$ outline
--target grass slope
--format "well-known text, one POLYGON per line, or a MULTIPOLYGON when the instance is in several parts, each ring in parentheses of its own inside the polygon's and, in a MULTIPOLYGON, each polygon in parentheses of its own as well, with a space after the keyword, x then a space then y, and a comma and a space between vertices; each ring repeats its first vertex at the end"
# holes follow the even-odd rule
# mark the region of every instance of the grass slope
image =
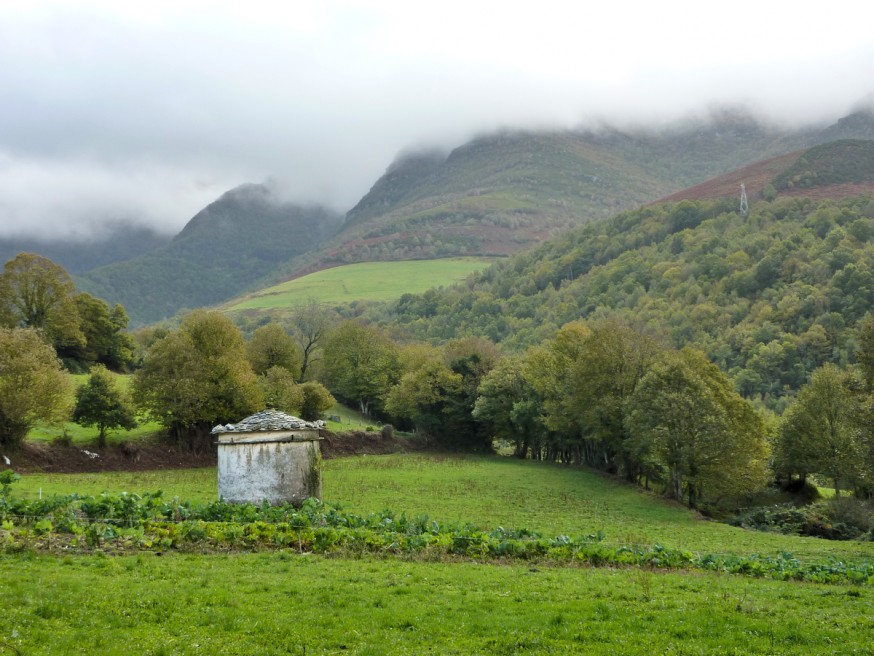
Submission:
MULTIPOLYGON (((302 555, 290 552, 221 554, 147 553, 109 557, 101 553, 63 557, 3 552, 0 544, 0 653, 53 654, 88 652, 106 654, 159 654, 611 654, 871 654, 874 641, 874 592, 871 588, 774 581, 698 572, 546 566, 515 562, 499 565, 458 561, 426 562, 417 559, 302 555)), ((523 524, 552 533, 605 529, 608 541, 660 542, 723 551, 793 550, 799 557, 871 558, 874 545, 803 539, 749 532, 700 520, 686 510, 594 474, 549 464, 496 458, 408 455, 352 458, 325 462, 325 497, 360 512, 390 508, 445 519, 463 519, 489 526, 523 524)), ((14 489, 82 493, 163 488, 165 493, 206 500, 215 495, 215 469, 140 474, 25 476, 14 489)))
POLYGON ((670 574, 639 570, 607 570, 410 562, 366 558, 355 560, 275 553, 201 556, 186 555, 58 558, 21 556, 0 558, 0 596, 5 602, 0 618, 0 651, 21 654, 65 654, 69 653, 140 654, 358 654, 638 654, 871 654, 872 591, 711 575, 670 574))
MULTIPOLYGON (((485 528, 525 528, 551 535, 565 534, 575 536, 601 532, 609 544, 646 545, 656 544, 706 553, 731 554, 775 554, 786 550, 803 560, 874 558, 874 543, 830 541, 749 531, 705 520, 685 508, 595 473, 551 464, 497 457, 472 457, 408 454, 385 456, 364 456, 324 461, 323 494, 326 501, 353 513, 366 514, 387 509, 413 517, 424 515, 441 522, 469 522, 485 528)), ((42 488, 42 495, 80 493, 163 491, 165 496, 207 502, 217 498, 216 471, 212 468, 138 473, 30 474, 15 484, 15 491, 33 496, 42 488)))
POLYGON ((224 306, 227 311, 234 312, 248 310, 277 309, 295 307, 314 299, 321 303, 333 304, 348 303, 360 300, 394 300, 406 293, 421 293, 433 287, 452 284, 464 280, 469 274, 486 268, 493 260, 486 258, 447 258, 428 260, 416 260, 397 262, 368 262, 337 267, 317 272, 255 292, 224 306))

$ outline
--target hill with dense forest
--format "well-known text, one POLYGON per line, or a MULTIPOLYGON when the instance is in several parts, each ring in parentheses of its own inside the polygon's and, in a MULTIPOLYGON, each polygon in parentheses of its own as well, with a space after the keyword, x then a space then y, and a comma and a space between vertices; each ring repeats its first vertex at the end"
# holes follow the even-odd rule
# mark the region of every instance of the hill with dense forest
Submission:
POLYGON ((193 308, 218 303, 242 291, 289 259, 317 247, 339 227, 342 216, 320 206, 305 207, 282 201, 263 185, 244 185, 228 192, 197 214, 169 244, 137 258, 94 269, 77 277, 79 287, 110 302, 125 305, 133 323, 140 324, 159 320, 185 308, 193 308))
POLYGON ((622 210, 635 208, 712 176, 735 170, 740 166, 836 138, 864 138, 874 132, 874 115, 861 111, 825 129, 791 130, 771 127, 742 112, 721 111, 704 120, 680 124, 657 130, 623 130, 611 129, 540 132, 510 131, 479 137, 445 154, 435 150, 402 155, 347 214, 343 230, 320 251, 298 259, 282 269, 289 274, 351 262, 392 259, 410 259, 459 255, 509 255, 582 224, 609 217, 622 210))
MULTIPOLYGON (((466 255, 506 257, 588 222, 607 218, 624 209, 632 209, 711 176, 766 157, 781 155, 826 138, 864 136, 874 131, 874 115, 861 111, 825 129, 788 130, 766 126, 747 114, 725 111, 703 120, 654 130, 507 131, 479 137, 447 153, 428 151, 401 156, 346 216, 346 220, 322 207, 304 207, 282 201, 268 187, 247 184, 231 191, 203 210, 172 241, 137 256, 83 272, 76 266, 80 288, 126 306, 135 325, 158 320, 185 308, 219 303, 243 292, 339 264, 370 261, 422 259, 466 255)), ((52 253, 57 261, 67 262, 62 253, 52 253)))
MULTIPOLYGON (((551 336, 558 327, 572 320, 617 317, 658 335, 673 346, 696 345, 732 377, 744 395, 761 397, 776 408, 787 392, 798 388, 815 368, 826 362, 846 363, 853 360, 858 324, 874 305, 874 195, 819 200, 780 193, 772 200, 754 199, 746 216, 738 211, 737 198, 687 200, 657 204, 582 227, 472 276, 465 285, 404 296, 394 304, 369 307, 368 317, 403 329, 418 338, 442 341, 464 335, 482 335, 502 344, 505 350, 521 350, 551 336)), ((841 189, 843 178, 836 177, 831 184, 841 189)), ((845 169, 859 176, 859 166, 845 169)), ((808 153, 830 153, 829 148, 808 153)))

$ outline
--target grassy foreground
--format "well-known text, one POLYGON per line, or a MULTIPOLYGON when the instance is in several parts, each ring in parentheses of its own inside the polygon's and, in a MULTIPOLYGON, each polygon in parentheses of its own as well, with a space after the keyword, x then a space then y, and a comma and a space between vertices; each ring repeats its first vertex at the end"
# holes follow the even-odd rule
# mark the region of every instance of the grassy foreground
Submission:
MULTIPOLYGON (((429 562, 429 555, 369 556, 297 554, 293 550, 264 553, 184 553, 171 550, 128 555, 0 553, 0 654, 507 654, 874 654, 874 590, 871 586, 827 585, 744 577, 701 571, 665 571, 648 568, 594 568, 512 560, 484 563, 460 556, 429 562)), ((447 521, 469 521, 485 527, 526 527, 549 534, 603 531, 606 542, 652 544, 720 553, 773 553, 790 550, 800 559, 817 560, 825 558, 872 561, 874 545, 756 533, 702 520, 685 509, 592 473, 554 465, 501 458, 398 455, 359 457, 325 461, 325 499, 362 514, 385 509, 447 521)), ((214 468, 157 472, 54 475, 26 475, 12 487, 15 494, 134 492, 162 489, 166 495, 208 502, 217 496, 214 468)))
POLYGON ((467 563, 428 563, 373 559, 349 560, 275 553, 199 556, 187 555, 99 557, 0 556, 0 653, 43 654, 471 654, 800 654, 872 654, 872 590, 753 580, 717 575, 668 574, 650 571, 479 565, 467 563))
POLYGON ((491 263, 491 259, 470 257, 390 262, 370 262, 341 266, 317 272, 255 292, 226 305, 224 309, 232 312, 241 310, 287 308, 301 305, 312 299, 328 304, 338 304, 361 300, 381 301, 395 299, 406 293, 421 293, 433 287, 452 284, 464 280, 470 273, 484 269, 491 263))

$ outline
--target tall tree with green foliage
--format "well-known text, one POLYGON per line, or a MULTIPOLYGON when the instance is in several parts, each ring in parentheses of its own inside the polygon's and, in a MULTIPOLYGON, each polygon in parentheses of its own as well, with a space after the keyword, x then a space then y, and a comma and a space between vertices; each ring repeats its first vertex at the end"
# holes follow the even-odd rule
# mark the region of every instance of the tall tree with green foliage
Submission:
POLYGON ((279 323, 270 323, 257 329, 246 344, 246 356, 256 374, 262 375, 273 367, 281 367, 290 372, 295 379, 299 379, 301 368, 301 357, 294 340, 279 323))
POLYGON ((0 328, 0 445, 12 449, 17 448, 34 425, 40 422, 52 423, 61 421, 69 415, 69 378, 64 372, 54 350, 35 329, 0 328))
POLYGON ((340 324, 330 332, 324 343, 323 382, 328 389, 342 400, 357 405, 364 416, 382 412, 386 398, 392 386, 399 380, 401 372, 397 346, 379 329, 349 320, 340 324))
POLYGON ((580 419, 586 461, 593 465, 604 464, 609 471, 620 471, 630 480, 636 480, 640 474, 640 464, 628 444, 628 430, 624 423, 624 406, 660 352, 658 344, 650 337, 619 321, 609 320, 594 325, 569 370, 568 411, 580 419))
MULTIPOLYGON (((572 381, 568 374, 582 354, 586 341, 592 332, 583 321, 577 320, 566 324, 557 330, 553 338, 527 351, 525 359, 525 376, 530 382, 538 397, 542 399, 542 414, 544 427, 549 433, 551 439, 545 445, 547 453, 543 454, 539 448, 531 452, 536 458, 545 457, 550 460, 558 451, 571 450, 580 464, 584 461, 582 450, 582 417, 573 404, 572 381)), ((587 464, 596 465, 588 459, 587 464)))
POLYGON ((325 412, 336 404, 336 400, 330 392, 321 383, 310 381, 297 385, 301 393, 300 417, 305 420, 310 421, 320 420, 324 412, 325 412))
POLYGON ((814 373, 809 384, 803 387, 781 419, 774 457, 775 471, 784 476, 796 476, 803 479, 810 474, 819 474, 832 480, 838 497, 842 488, 856 485, 864 476, 864 433, 859 421, 861 382, 852 371, 844 371, 831 364, 826 364, 814 373))
POLYGON ((477 390, 477 400, 472 414, 475 419, 487 425, 494 437, 514 443, 514 455, 519 458, 526 458, 531 450, 538 450, 545 437, 546 429, 542 419, 544 410, 542 400, 526 375, 527 371, 526 362, 523 358, 503 358, 495 367, 484 376, 477 390))
POLYGON ((444 405, 443 440, 446 445, 466 450, 481 451, 489 451, 493 449, 491 437, 487 429, 473 414, 480 385, 484 378, 500 361, 501 356, 496 346, 489 339, 480 337, 464 337, 449 341, 444 348, 444 361, 449 370, 460 377, 460 386, 455 392, 446 396, 444 405))
POLYGON ((760 489, 765 484, 767 450, 763 422, 749 404, 737 395, 730 380, 700 352, 684 348, 682 352, 663 355, 642 378, 625 403, 625 422, 629 437, 629 449, 648 475, 657 475, 663 471, 672 496, 679 501, 685 496, 689 507, 696 507, 701 501, 732 497, 760 489))
POLYGON ((134 409, 105 366, 96 364, 92 369, 87 382, 76 390, 76 402, 73 414, 73 421, 85 427, 96 426, 98 430, 98 446, 102 448, 106 446, 106 436, 109 431, 119 429, 130 430, 137 426, 134 409))
POLYGON ((74 301, 80 321, 80 327, 86 340, 83 347, 70 352, 73 357, 85 363, 99 363, 114 371, 127 372, 133 366, 135 346, 133 340, 126 331, 128 324, 128 317, 123 307, 117 304, 111 308, 102 300, 84 292, 75 295, 74 301))
POLYGON ((870 394, 874 393, 874 315, 868 314, 862 323, 860 331, 857 353, 857 359, 859 363, 866 391, 870 394))
POLYGON ((22 253, 6 263, 0 278, 0 325, 10 328, 21 327, 41 330, 60 355, 67 349, 82 348, 86 342, 80 327, 79 317, 74 299, 75 287, 71 278, 63 268, 45 257, 29 253, 22 253))
POLYGON ((264 398, 256 377, 246 357, 243 336, 228 318, 218 313, 199 310, 185 316, 179 329, 156 341, 147 352, 141 368, 134 376, 134 397, 139 406, 146 409, 150 416, 163 424, 178 441, 186 440, 190 448, 198 449, 210 444, 209 430, 216 424, 236 421, 264 407, 264 398))
POLYGON ((427 440, 434 440, 443 443, 447 437, 455 437, 448 434, 446 410, 449 398, 462 394, 463 381, 461 374, 454 372, 441 360, 429 360, 403 374, 397 384, 392 387, 386 398, 385 409, 392 417, 411 422, 417 433, 427 440))

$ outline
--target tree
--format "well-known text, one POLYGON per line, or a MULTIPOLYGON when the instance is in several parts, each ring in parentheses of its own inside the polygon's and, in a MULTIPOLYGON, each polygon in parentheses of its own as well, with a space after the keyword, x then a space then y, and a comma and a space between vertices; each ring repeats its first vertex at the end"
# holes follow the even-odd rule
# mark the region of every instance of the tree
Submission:
POLYGON ((370 416, 372 412, 378 413, 383 410, 385 399, 393 385, 397 383, 401 372, 396 345, 378 329, 349 320, 338 325, 325 340, 323 367, 324 384, 341 399, 358 405, 363 415, 370 416))
POLYGON ((29 430, 38 422, 51 423, 65 419, 69 412, 69 378, 63 371, 52 347, 44 341, 36 330, 0 328, 0 444, 13 449, 18 447, 25 438, 29 430))
POLYGON ((42 330, 60 355, 67 349, 82 348, 86 339, 80 330, 78 313, 73 298, 76 289, 71 278, 64 269, 47 258, 29 253, 21 253, 15 258, 7 262, 0 277, 0 325, 11 328, 32 328, 42 330))
POLYGON ((302 399, 300 410, 300 417, 308 421, 314 421, 320 419, 323 413, 332 407, 336 404, 336 400, 324 386, 317 382, 304 382, 297 387, 301 390, 302 399))
POLYGON ((622 470, 628 480, 635 480, 641 474, 638 462, 627 444, 628 434, 623 419, 623 406, 658 355, 660 348, 654 340, 624 323, 609 319, 594 326, 565 375, 569 378, 565 411, 578 418, 582 431, 583 445, 586 451, 586 460, 590 465, 605 466, 610 471, 622 470))
POLYGON ((301 357, 293 338, 277 323, 270 323, 257 329, 246 345, 246 356, 256 374, 262 375, 273 367, 280 367, 286 369, 297 379, 301 369, 301 357))
POLYGON ((262 408, 264 399, 256 377, 245 357, 243 336, 228 318, 218 313, 198 310, 186 316, 178 330, 155 342, 147 351, 141 368, 134 376, 134 398, 154 419, 162 423, 178 441, 187 437, 189 448, 197 449, 209 443, 209 431, 215 424, 235 421, 262 408))
POLYGON ((857 357, 862 373, 865 386, 868 393, 874 393, 874 315, 869 314, 863 322, 861 327, 858 346, 857 357))
POLYGON ((311 298, 307 303, 295 310, 292 319, 292 323, 301 351, 301 364, 299 380, 305 381, 312 366, 318 359, 318 349, 335 322, 335 317, 326 307, 311 298))
POLYGON ((505 358, 486 374, 479 386, 477 399, 473 411, 474 418, 488 426, 496 438, 515 443, 514 455, 519 458, 525 458, 532 446, 539 446, 546 431, 541 418, 543 414, 543 405, 542 400, 526 376, 526 361, 516 358, 505 358))
POLYGON ((80 387, 76 392, 76 402, 73 414, 73 421, 85 427, 96 426, 98 430, 98 446, 102 448, 106 446, 106 435, 108 431, 118 429, 129 430, 137 426, 134 410, 116 384, 108 370, 102 365, 95 365, 86 384, 80 387))
MULTIPOLYGON (((525 360, 525 376, 530 382, 538 397, 542 398, 542 418, 546 434, 551 438, 546 445, 546 459, 555 459, 568 443, 574 443, 577 462, 583 462, 579 448, 582 432, 581 417, 570 405, 571 393, 571 381, 568 374, 581 355, 585 342, 592 332, 583 321, 574 321, 564 325, 556 332, 554 337, 528 351, 525 360)), ((537 458, 543 457, 540 448, 532 453, 537 458)))
POLYGON ((493 447, 491 437, 483 424, 476 420, 473 413, 479 387, 483 379, 494 367, 500 359, 500 353, 497 348, 490 340, 480 337, 465 337, 449 341, 444 348, 444 362, 451 372, 460 377, 460 384, 452 390, 447 389, 443 409, 442 438, 445 445, 466 450, 483 451, 491 451, 493 447))
POLYGON ((388 393, 384 409, 393 417, 408 420, 412 423, 416 431, 426 439, 434 438, 442 442, 456 436, 450 434, 446 424, 446 409, 449 398, 460 395, 463 383, 461 375, 450 370, 444 362, 431 360, 403 375, 398 383, 388 393))
POLYGON ((809 384, 800 390, 796 399, 784 414, 780 423, 774 458, 776 472, 785 476, 797 476, 804 480, 808 474, 817 473, 832 479, 839 497, 843 481, 855 485, 865 473, 863 469, 864 457, 863 432, 859 422, 861 381, 851 372, 842 370, 831 364, 826 364, 814 373, 809 384))
POLYGON ((750 405, 735 392, 730 380, 700 352, 685 348, 681 353, 666 354, 644 375, 625 405, 625 422, 629 437, 628 447, 644 471, 654 476, 665 471, 671 495, 679 501, 685 496, 690 507, 694 507, 705 498, 716 499, 752 492, 764 485, 767 453, 763 422, 750 405))
POLYGON ((107 303, 87 293, 79 293, 73 298, 80 321, 80 327, 86 340, 83 347, 72 352, 77 359, 87 363, 99 363, 114 371, 127 372, 133 364, 135 345, 131 336, 127 333, 128 317, 123 307, 117 304, 111 310, 107 303))
POLYGON ((259 376, 258 381, 263 394, 266 406, 284 412, 294 414, 299 412, 303 402, 303 393, 300 385, 296 384, 293 375, 288 370, 281 367, 275 366, 266 371, 263 375, 259 376))

